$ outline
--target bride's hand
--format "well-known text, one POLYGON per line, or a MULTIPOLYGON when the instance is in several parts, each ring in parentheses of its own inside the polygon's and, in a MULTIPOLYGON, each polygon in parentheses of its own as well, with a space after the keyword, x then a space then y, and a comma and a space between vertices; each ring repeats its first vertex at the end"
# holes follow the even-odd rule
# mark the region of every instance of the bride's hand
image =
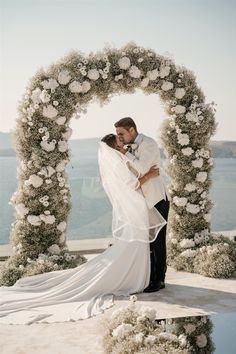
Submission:
POLYGON ((147 172, 146 176, 149 178, 156 177, 160 175, 159 167, 158 169, 156 166, 152 166, 148 172, 147 172))

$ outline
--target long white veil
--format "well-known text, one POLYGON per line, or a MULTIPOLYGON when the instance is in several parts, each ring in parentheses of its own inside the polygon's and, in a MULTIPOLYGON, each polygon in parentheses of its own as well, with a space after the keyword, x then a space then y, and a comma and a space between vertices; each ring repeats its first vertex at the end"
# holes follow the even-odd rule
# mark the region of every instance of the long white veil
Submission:
POLYGON ((155 240, 161 228, 166 224, 166 220, 162 216, 155 208, 149 209, 141 190, 138 179, 128 168, 129 159, 118 151, 110 147, 105 142, 100 142, 98 153, 99 168, 103 187, 112 205, 113 210, 112 225, 112 231, 113 237, 127 241, 140 241, 148 243, 155 240))

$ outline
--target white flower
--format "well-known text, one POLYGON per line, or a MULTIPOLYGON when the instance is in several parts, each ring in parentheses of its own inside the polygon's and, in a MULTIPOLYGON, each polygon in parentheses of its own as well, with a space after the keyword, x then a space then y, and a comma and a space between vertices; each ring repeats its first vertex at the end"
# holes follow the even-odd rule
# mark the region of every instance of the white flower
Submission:
POLYGON ((130 301, 135 302, 137 301, 137 296, 135 295, 131 295, 130 297, 130 301))
POLYGON ((178 142, 179 144, 183 146, 184 145, 188 145, 189 143, 189 137, 188 135, 184 133, 185 134, 180 133, 179 132, 177 136, 178 142))
POLYGON ((196 176, 196 181, 204 183, 207 178, 207 172, 203 171, 205 172, 198 172, 196 176))
POLYGON ((18 204, 16 204, 15 207, 17 213, 20 217, 21 218, 25 218, 23 217, 29 213, 29 209, 25 207, 26 206, 22 203, 18 204))
POLYGON ((167 332, 162 332, 158 334, 158 338, 162 338, 168 341, 174 342, 178 342, 178 337, 175 335, 171 333, 167 332))
POLYGON ((144 88, 148 86, 149 82, 149 78, 144 78, 141 82, 140 86, 142 87, 140 88, 144 88))
POLYGON ((189 323, 185 325, 184 324, 184 328, 187 334, 190 334, 196 330, 196 326, 190 323, 189 323))
POLYGON ((28 183, 32 185, 33 185, 33 187, 37 188, 41 186, 43 183, 43 179, 37 175, 35 174, 32 175, 31 174, 28 180, 28 183))
POLYGON ((178 243, 177 239, 173 238, 171 238, 171 242, 174 244, 177 244, 178 243))
POLYGON ((145 317, 149 319, 150 321, 154 321, 156 318, 156 310, 154 308, 148 307, 141 307, 140 311, 139 312, 141 316, 141 317, 145 317))
POLYGON ((57 81, 55 79, 51 79, 51 78, 47 80, 45 80, 42 82, 41 83, 44 89, 51 89, 51 91, 56 89, 59 85, 57 81))
POLYGON ((207 197, 207 192, 205 191, 201 194, 201 198, 203 198, 203 199, 207 197))
POLYGON ((187 156, 189 156, 195 151, 190 147, 185 148, 181 149, 182 153, 187 156))
POLYGON ((192 183, 187 183, 189 184, 185 184, 187 185, 183 188, 186 190, 190 192, 196 190, 196 186, 192 183))
POLYGON ((175 105, 177 106, 173 107, 174 112, 177 114, 181 114, 185 112, 186 110, 185 106, 179 105, 175 105))
POLYGON ((97 69, 90 69, 88 72, 87 77, 88 75, 89 79, 93 80, 94 81, 98 80, 99 76, 99 73, 97 69))
POLYGON ((56 119, 56 123, 59 125, 63 125, 66 121, 66 117, 62 116, 61 116, 56 119))
POLYGON ((195 256, 197 252, 198 251, 189 249, 184 251, 180 254, 180 255, 187 258, 191 258, 195 256))
POLYGON ((186 92, 184 88, 177 88, 175 92, 175 97, 178 99, 182 99, 184 96, 186 92))
POLYGON ((52 106, 54 105, 47 105, 49 106, 44 106, 43 109, 43 116, 48 118, 52 119, 56 117, 58 113, 57 109, 54 107, 52 106))
POLYGON ((134 336, 134 341, 137 343, 142 343, 143 342, 144 334, 141 332, 137 334, 134 336))
POLYGON ((133 328, 134 327, 130 324, 123 323, 120 325, 112 331, 112 336, 114 337, 118 337, 122 338, 124 337, 131 332, 132 332, 133 328))
POLYGON ((162 90, 165 91, 171 90, 174 86, 172 82, 164 81, 161 87, 162 90))
POLYGON ((147 72, 147 77, 148 77, 150 81, 152 81, 156 80, 159 74, 159 73, 157 69, 152 70, 147 72))
POLYGON ((63 70, 59 73, 58 78, 58 82, 63 85, 65 85, 69 82, 71 78, 70 74, 68 70, 63 70))
POLYGON ((129 68, 131 63, 129 58, 125 56, 126 57, 123 57, 118 60, 118 64, 121 69, 125 70, 129 68))
POLYGON ((192 161, 192 163, 193 167, 197 168, 201 168, 203 165, 203 159, 202 158, 198 158, 198 159, 192 161))
POLYGON ((65 233, 62 233, 60 236, 59 241, 60 243, 64 243, 64 242, 66 239, 65 233))
POLYGON ((50 246, 47 250, 50 254, 56 254, 56 255, 60 254, 61 250, 60 252, 60 247, 56 244, 54 244, 50 246))
POLYGON ((181 197, 175 196, 173 199, 174 204, 178 206, 182 207, 186 205, 188 200, 187 199, 186 197, 181 197))
POLYGON ((73 131, 72 130, 69 126, 66 130, 66 132, 62 133, 62 137, 66 140, 68 140, 71 136, 73 131))
POLYGON ((41 220, 39 216, 33 215, 29 215, 27 216, 27 220, 31 225, 36 226, 42 225, 41 224, 41 220))
POLYGON ((51 224, 55 223, 55 217, 54 215, 50 215, 40 214, 40 216, 39 216, 41 220, 45 222, 47 224, 51 224))
POLYGON ((68 160, 63 160, 57 164, 56 169, 57 172, 63 172, 65 169, 65 167, 68 162, 68 160))
POLYGON ((196 113, 192 113, 188 112, 185 116, 188 121, 198 122, 198 115, 196 113))
POLYGON ((193 239, 184 239, 179 243, 181 248, 190 248, 195 246, 195 241, 194 243, 193 239))
POLYGON ((166 67, 162 66, 160 69, 160 71, 159 75, 162 79, 163 78, 169 75, 170 71, 170 67, 168 66, 164 66, 166 67))
POLYGON ((200 348, 204 348, 207 344, 207 338, 205 334, 200 334, 202 335, 197 336, 196 341, 197 346, 200 348))
POLYGON ((83 81, 82 86, 82 93, 86 93, 91 89, 91 85, 89 81, 83 81))
POLYGON ((144 341, 146 345, 149 344, 149 345, 153 345, 155 342, 157 338, 155 337, 157 336, 151 335, 147 335, 149 336, 145 337, 144 341))
POLYGON ((60 152, 64 152, 68 150, 69 146, 68 148, 68 143, 66 141, 62 140, 58 142, 58 149, 60 152))
POLYGON ((43 90, 40 95, 40 98, 43 103, 48 103, 50 101, 51 97, 49 93, 45 90, 43 90))
POLYGON ((141 72, 138 67, 133 65, 133 66, 130 67, 129 71, 129 75, 134 78, 139 78, 141 76, 141 72))
POLYGON ((78 93, 82 92, 82 87, 81 83, 77 82, 79 81, 74 80, 74 81, 70 83, 69 88, 69 90, 73 93, 78 93))
POLYGON ((53 151, 55 148, 55 143, 51 141, 52 142, 45 141, 41 141, 40 144, 43 150, 47 151, 48 152, 53 151))
POLYGON ((196 214, 200 212, 200 208, 199 205, 195 204, 188 203, 186 207, 187 212, 191 213, 192 214, 196 214))
POLYGON ((36 89, 32 91, 31 98, 34 104, 39 104, 41 101, 40 97, 41 91, 41 89, 37 87, 36 89))
POLYGON ((65 221, 60 222, 57 226, 57 229, 62 232, 64 232, 66 228, 67 224, 65 221))

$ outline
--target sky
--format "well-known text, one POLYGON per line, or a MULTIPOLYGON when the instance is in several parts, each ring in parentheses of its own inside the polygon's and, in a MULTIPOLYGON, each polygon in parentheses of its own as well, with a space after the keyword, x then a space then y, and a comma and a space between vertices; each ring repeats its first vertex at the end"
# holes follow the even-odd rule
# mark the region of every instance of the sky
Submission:
MULTIPOLYGON (((118 48, 133 40, 139 46, 153 49, 159 54, 170 55, 177 65, 183 65, 195 73, 199 85, 205 94, 207 103, 213 101, 217 104, 216 119, 218 123, 218 129, 212 140, 236 140, 235 92, 236 66, 236 0, 19 0, 0 0, 0 100, 0 131, 7 132, 14 130, 18 104, 30 79, 40 67, 47 68, 51 63, 55 62, 72 50, 79 50, 86 54, 100 50, 106 45, 118 48)), ((139 131, 156 138, 159 136, 159 127, 165 116, 158 95, 145 95, 140 91, 134 94, 114 96, 109 104, 102 107, 97 104, 90 104, 86 115, 77 120, 73 120, 71 124, 73 131, 72 138, 87 138, 101 136, 114 131, 114 122, 123 117, 130 116, 136 121, 139 131)))

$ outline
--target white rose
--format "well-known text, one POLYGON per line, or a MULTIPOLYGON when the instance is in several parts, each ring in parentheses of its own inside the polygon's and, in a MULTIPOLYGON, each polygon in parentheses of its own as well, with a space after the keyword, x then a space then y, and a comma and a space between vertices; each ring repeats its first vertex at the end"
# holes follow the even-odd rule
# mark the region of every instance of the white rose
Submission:
POLYGON ((171 90, 174 86, 172 82, 164 81, 161 87, 162 90, 165 91, 171 90))
POLYGON ((91 83, 90 85, 89 81, 83 81, 82 86, 82 93, 87 93, 91 88, 91 83))
POLYGON ((183 239, 179 244, 181 248, 191 248, 195 246, 195 242, 191 239, 183 239))
POLYGON ((58 78, 58 82, 63 85, 65 85, 69 82, 71 78, 70 74, 68 70, 63 70, 59 73, 58 78))
POLYGON ((129 68, 131 63, 129 58, 127 57, 123 57, 118 60, 118 64, 121 69, 125 70, 129 68))
POLYGON ((199 205, 195 204, 188 203, 186 207, 187 212, 191 213, 192 214, 196 214, 200 212, 200 208, 199 205))
POLYGON ((151 335, 147 335, 149 336, 145 337, 144 342, 146 344, 153 345, 155 342, 157 338, 155 337, 157 336, 151 335))
POLYGON ((81 83, 77 82, 79 81, 74 81, 72 82, 71 82, 69 86, 69 90, 73 93, 78 93, 82 92, 82 87, 81 83))
POLYGON ((49 105, 45 107, 44 105, 43 110, 43 116, 48 118, 52 119, 56 117, 58 113, 57 109, 54 107, 52 106, 54 105, 49 105))
POLYGON ((187 183, 189 184, 185 184, 187 185, 183 188, 186 190, 190 192, 196 190, 196 186, 192 183, 187 183))
POLYGON ((41 92, 42 92, 40 88, 37 87, 36 89, 32 91, 31 98, 34 104, 39 104, 41 101, 40 96, 41 92))
POLYGON ((57 229, 62 232, 64 232, 66 228, 67 224, 65 221, 60 222, 57 226, 57 229))
POLYGON ((60 254, 61 251, 59 246, 56 244, 54 244, 50 246, 47 250, 50 254, 60 254))
POLYGON ((29 213, 29 209, 25 207, 26 206, 22 203, 15 205, 15 207, 17 214, 21 217, 19 218, 24 218, 25 215, 29 213))
POLYGON ((201 168, 203 165, 203 159, 202 158, 198 158, 198 159, 192 161, 192 163, 193 167, 197 168, 201 168))
POLYGON ((50 215, 40 214, 40 220, 44 221, 46 225, 47 224, 51 224, 55 223, 55 217, 54 215, 50 215))
POLYGON ((141 76, 141 72, 138 67, 133 65, 133 66, 130 67, 129 71, 129 75, 134 78, 139 78, 141 76))
POLYGON ((191 121, 198 122, 198 115, 196 113, 192 113, 188 112, 185 116, 188 121, 191 121))
POLYGON ((175 92, 175 97, 178 99, 182 99, 184 96, 186 92, 184 88, 177 88, 175 92))
POLYGON ((205 172, 201 172, 197 173, 196 177, 196 181, 204 183, 207 178, 207 172, 203 171, 205 172))
POLYGON ((30 176, 28 180, 29 184, 32 184, 33 186, 33 187, 37 188, 41 186, 43 183, 43 179, 35 174, 34 174, 30 176))
POLYGON ((204 214, 204 218, 208 223, 211 219, 211 215, 209 214, 204 214))
POLYGON ((186 197, 179 197, 175 196, 173 199, 174 204, 177 206, 182 207, 186 205, 188 200, 187 199, 186 197))
POLYGON ((29 215, 27 216, 27 220, 31 225, 36 226, 42 225, 41 224, 41 220, 39 216, 33 215, 29 215))
POLYGON ((64 243, 65 239, 66 241, 65 233, 62 233, 60 236, 59 241, 60 243, 64 243))
POLYGON ((185 325, 184 326, 185 330, 187 334, 190 334, 196 330, 196 326, 190 323, 189 323, 185 325))
POLYGON ((204 348, 207 344, 207 338, 205 334, 200 334, 202 335, 197 336, 196 343, 199 348, 204 348))
POLYGON ((122 338, 132 331, 133 330, 133 326, 130 324, 123 323, 120 325, 112 331, 112 336, 114 337, 118 337, 122 338))
POLYGON ((177 137, 178 141, 179 144, 182 145, 188 145, 189 143, 189 136, 186 134, 178 133, 177 137))
POLYGON ((148 86, 149 82, 149 78, 144 78, 141 82, 140 86, 142 87, 140 88, 144 88, 148 86))
POLYGON ((58 149, 60 152, 64 152, 68 150, 68 143, 66 141, 62 140, 58 142, 58 149))
POLYGON ((56 119, 56 123, 59 125, 63 125, 66 121, 66 117, 61 116, 56 119))
POLYGON ((161 66, 159 75, 162 79, 163 78, 169 75, 170 71, 170 67, 168 66, 164 66, 166 67, 162 67, 161 66))
POLYGON ((53 79, 49 78, 51 79, 45 80, 42 82, 41 83, 44 89, 47 89, 54 90, 59 86, 58 82, 54 79, 53 79))
POLYGON ((47 151, 48 152, 53 151, 55 148, 55 143, 51 141, 52 142, 45 141, 41 141, 40 144, 43 150, 47 151))
POLYGON ((189 156, 195 151, 190 147, 185 148, 181 149, 182 153, 187 156, 189 156))
POLYGON ((143 333, 139 333, 134 336, 134 341, 137 343, 142 343, 144 335, 143 333))
POLYGON ((195 251, 197 250, 193 250, 190 249, 183 251, 180 255, 187 258, 191 258, 195 256, 197 252, 195 251))
POLYGON ((90 69, 88 72, 87 77, 88 75, 89 79, 93 80, 94 81, 98 80, 99 76, 99 73, 97 69, 90 69))
POLYGON ((63 160, 57 164, 56 169, 57 172, 63 172, 65 169, 65 167, 68 162, 68 160, 63 160))
POLYGON ((48 103, 50 101, 51 97, 49 93, 45 90, 43 90, 40 95, 40 98, 43 103, 48 103))
POLYGON ((177 114, 181 114, 185 112, 186 110, 186 108, 184 106, 180 105, 175 105, 177 106, 173 107, 174 108, 174 112, 177 114))
POLYGON ((142 317, 144 316, 150 320, 150 321, 154 321, 156 318, 156 310, 154 308, 148 307, 141 307, 140 311, 139 312, 142 317))
POLYGON ((159 73, 157 69, 152 70, 147 72, 147 77, 148 77, 150 81, 152 81, 156 80, 159 74, 159 73))

